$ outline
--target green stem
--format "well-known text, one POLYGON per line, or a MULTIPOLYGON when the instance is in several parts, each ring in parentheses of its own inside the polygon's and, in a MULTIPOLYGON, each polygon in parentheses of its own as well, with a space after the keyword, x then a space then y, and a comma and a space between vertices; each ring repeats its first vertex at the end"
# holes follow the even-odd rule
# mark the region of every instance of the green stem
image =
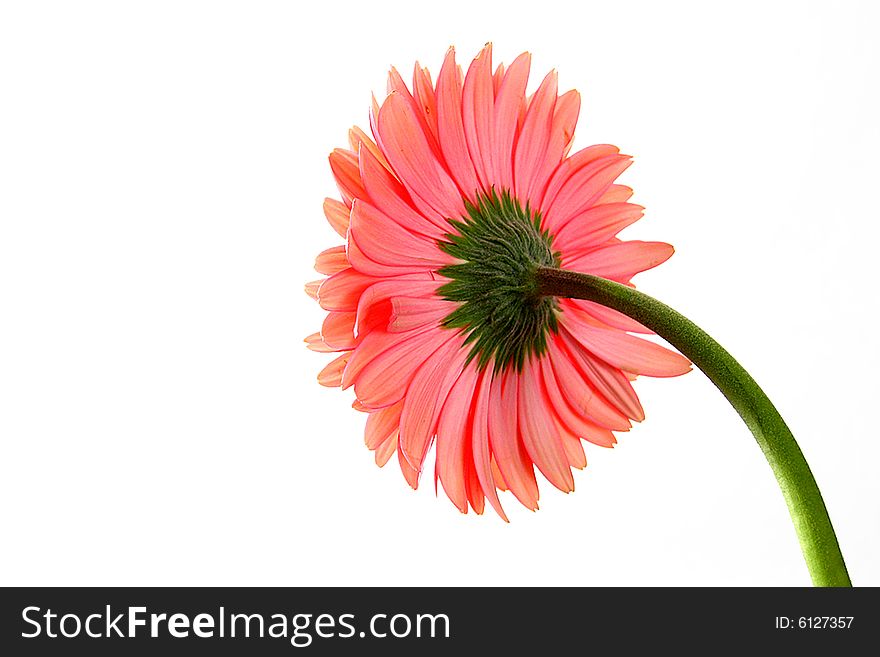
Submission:
POLYGON ((852 586, 827 510, 817 484, 794 437, 777 410, 755 381, 731 355, 703 330, 679 313, 653 298, 626 286, 596 276, 551 268, 537 268, 536 277, 540 294, 588 300, 616 310, 634 319, 664 338, 703 371, 725 396, 742 418, 755 437, 775 475, 789 509, 813 583, 817 586, 852 586))

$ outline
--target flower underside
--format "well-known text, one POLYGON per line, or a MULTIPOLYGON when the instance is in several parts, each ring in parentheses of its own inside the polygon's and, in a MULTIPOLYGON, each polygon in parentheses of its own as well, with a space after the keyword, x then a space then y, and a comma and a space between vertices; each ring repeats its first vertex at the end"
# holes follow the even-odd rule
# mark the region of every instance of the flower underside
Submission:
POLYGON ((446 234, 446 240, 439 243, 441 249, 462 262, 444 267, 438 273, 452 280, 437 291, 445 299, 462 304, 442 321, 443 327, 460 329, 467 335, 466 344, 470 344, 469 361, 475 359, 481 370, 492 362, 496 373, 513 367, 519 372, 530 355, 543 355, 547 345, 547 333, 558 331, 557 312, 559 308, 556 298, 539 294, 534 275, 537 267, 559 267, 560 254, 552 250, 552 238, 548 231, 542 230, 540 214, 524 207, 504 189, 499 196, 493 188, 490 194, 480 194, 475 205, 466 202, 467 219, 449 221, 457 232, 446 234))

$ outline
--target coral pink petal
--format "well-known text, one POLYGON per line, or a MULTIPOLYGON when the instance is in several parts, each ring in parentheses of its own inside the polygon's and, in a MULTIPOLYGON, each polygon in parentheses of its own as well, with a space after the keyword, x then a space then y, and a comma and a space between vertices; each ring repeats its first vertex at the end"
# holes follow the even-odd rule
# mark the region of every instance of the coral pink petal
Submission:
POLYGON ((489 407, 489 436, 491 448, 497 464, 506 484, 513 494, 523 505, 532 510, 538 510, 539 491, 532 463, 524 446, 519 438, 518 423, 518 376, 509 373, 495 376, 492 385, 492 398, 497 401, 489 407))
POLYGON ((573 308, 586 313, 606 326, 629 332, 648 334, 653 334, 653 332, 635 320, 625 315, 614 310, 593 302, 577 299, 558 299, 563 312, 566 308, 573 308))
POLYGON ((505 492, 509 490, 497 464, 497 462, 493 454, 491 458, 491 470, 493 479, 498 490, 505 492))
POLYGON ((463 370, 451 389, 447 397, 438 422, 436 467, 438 476, 447 495, 456 507, 463 513, 467 512, 468 501, 465 464, 465 438, 470 417, 471 401, 477 384, 477 369, 472 363, 463 370))
POLYGON ((329 312, 322 325, 321 334, 324 343, 336 350, 342 350, 353 349, 356 345, 356 340, 353 333, 355 314, 354 312, 329 312))
POLYGON ((628 201, 633 196, 633 190, 629 186, 618 184, 612 184, 609 188, 599 199, 596 204, 622 203, 628 201))
POLYGON ((597 391, 596 386, 584 372, 586 367, 577 368, 564 337, 560 336, 548 342, 548 356, 552 365, 556 380, 565 399, 576 413, 595 423, 601 427, 617 431, 627 431, 631 426, 627 417, 618 407, 597 391))
POLYGON ((391 300, 392 310, 387 330, 391 332, 402 332, 429 325, 438 325, 460 305, 456 303, 437 298, 417 298, 397 296, 391 300))
POLYGON ((418 486, 420 472, 407 461, 403 452, 400 448, 399 441, 398 442, 398 460, 401 471, 403 474, 406 481, 413 490, 417 490, 418 486))
POLYGON ((350 266, 350 264, 346 255, 344 246, 340 245, 325 250, 318 255, 315 262, 315 270, 322 274, 329 275, 337 273, 350 266))
POLYGON ((375 461, 378 466, 382 467, 387 463, 397 450, 398 440, 397 430, 395 430, 390 436, 375 449, 375 461))
POLYGON ((474 60, 469 68, 464 81, 462 96, 462 109, 463 125, 469 154, 484 191, 489 191, 495 182, 493 162, 494 142, 494 88, 491 69, 492 51, 491 44, 487 44, 474 60))
POLYGON ((481 379, 474 404, 473 423, 471 442, 475 470, 481 487, 486 498, 492 507, 505 522, 509 522, 498 498, 495 480, 493 476, 489 436, 489 419, 491 405, 499 403, 491 395, 492 389, 491 385, 492 371, 487 368, 482 372, 481 379))
MULTIPOLYGON (((383 167, 390 170, 390 166, 376 143, 358 127, 354 126, 349 131, 349 140, 352 151, 358 154, 359 161, 363 157, 362 148, 380 162, 383 167)), ((363 182, 363 174, 361 178, 363 182)))
POLYGON ((530 198, 533 206, 540 207, 542 198, 550 179, 563 159, 571 144, 580 106, 580 95, 573 90, 559 97, 556 102, 545 156, 543 162, 535 167, 534 178, 531 185, 530 198))
MULTIPOLYGON (((629 380, 621 371, 598 358, 581 345, 579 341, 566 330, 562 330, 560 334, 583 377, 599 392, 599 396, 606 400, 627 417, 636 421, 642 421, 644 417, 644 412, 639 400, 629 380)), ((603 422, 596 421, 599 425, 606 426, 603 422)))
MULTIPOLYGON (((387 406, 403 398, 418 367, 451 338, 455 333, 434 328, 430 328, 425 330, 399 334, 388 334, 398 336, 409 336, 409 338, 380 353, 362 367, 356 378, 352 379, 357 397, 368 408, 379 408, 387 406)), ((360 355, 360 347, 354 353, 349 363, 350 368, 360 355)))
POLYGON ((586 456, 579 437, 574 434, 566 427, 559 422, 558 418, 556 418, 556 428, 560 435, 565 454, 570 466, 579 469, 585 468, 587 464, 586 456))
MULTIPOLYGON (((417 342, 424 339, 424 334, 432 329, 425 329, 403 333, 389 333, 380 329, 374 328, 360 336, 358 345, 343 373, 342 389, 346 389, 352 386, 358 379, 362 371, 383 354, 388 352, 392 354, 396 351, 412 349, 417 342)), ((373 410, 371 407, 366 410, 373 410)))
POLYGON ((369 152, 361 153, 360 162, 361 176, 371 204, 388 217, 409 231, 436 240, 448 232, 448 223, 440 216, 432 212, 430 218, 419 212, 413 207, 408 193, 391 171, 387 169, 369 152))
POLYGON ((369 413, 366 424, 365 431, 365 443, 368 448, 375 451, 379 446, 391 436, 396 433, 399 427, 401 414, 403 407, 403 401, 391 406, 375 411, 369 413))
POLYGON ((437 82, 436 92, 438 119, 438 130, 441 150, 451 173, 465 197, 473 203, 476 199, 476 192, 481 187, 474 168, 474 164, 469 155, 462 117, 462 83, 460 71, 455 62, 454 49, 450 48, 445 57, 437 82))
POLYGON ((485 498, 474 464, 471 440, 470 436, 472 429, 468 426, 468 432, 465 438, 465 482, 468 501, 475 513, 479 515, 483 513, 485 498))
MULTIPOLYGON (((545 216, 562 187, 576 174, 588 166, 595 166, 596 162, 619 154, 619 149, 615 146, 604 144, 600 144, 584 148, 562 162, 558 167, 551 178, 543 195, 541 203, 537 206, 541 213, 545 216)), ((608 191, 598 198, 604 198, 608 191)))
POLYGON ((588 272, 593 275, 621 282, 626 282, 637 273, 653 268, 669 259, 675 251, 671 245, 661 242, 625 241, 600 246, 576 256, 569 257, 564 253, 562 267, 577 271, 588 272))
POLYGON ((356 271, 351 267, 335 274, 324 280, 317 292, 318 302, 323 309, 339 311, 356 311, 361 293, 378 280, 374 277, 368 276, 356 271))
POLYGON ((437 248, 436 242, 420 236, 404 228, 376 208, 363 201, 357 200, 352 205, 349 241, 356 241, 358 251, 357 258, 354 252, 350 254, 353 268, 368 274, 389 276, 424 271, 433 271, 451 263, 452 259, 437 248), (382 268, 375 267, 372 263, 378 263, 382 268), (381 270, 382 274, 377 274, 376 270, 381 270))
POLYGON ((318 301, 318 291, 324 279, 309 282, 304 286, 304 290, 313 300, 318 301))
POLYGON ((610 203, 592 206, 570 220, 554 236, 553 246, 564 254, 565 258, 574 258, 593 248, 606 242, 622 230, 642 217, 644 207, 628 203, 610 203))
POLYGON ((323 208, 326 219, 331 226, 341 237, 345 238, 346 236, 349 223, 349 208, 343 203, 335 199, 327 198, 324 201, 323 208))
POLYGON ((502 82, 506 71, 504 63, 502 62, 497 65, 495 72, 493 76, 493 87, 497 103, 497 98, 500 88, 502 82))
POLYGON ((512 189, 514 185, 513 166, 513 149, 518 129, 518 120, 524 104, 524 98, 530 70, 530 53, 524 53, 517 57, 504 74, 496 95, 494 107, 495 111, 494 158, 495 173, 494 182, 504 189, 512 189))
POLYGON ((387 91, 389 95, 394 94, 405 100, 412 109, 413 113, 412 115, 416 120, 422 133, 424 134, 427 143, 436 160, 442 165, 443 159, 436 137, 436 133, 433 132, 427 120, 425 109, 410 91, 402 77, 396 69, 392 67, 389 72, 388 79, 387 91))
POLYGON ((457 376, 454 364, 463 365, 463 358, 456 360, 455 355, 462 350, 463 338, 448 330, 445 334, 446 340, 423 362, 414 376, 406 392, 400 428, 400 447, 404 456, 411 466, 420 471, 436 429, 437 412, 442 406, 457 376))
POLYGON ((321 353, 330 353, 337 351, 324 343, 320 333, 316 332, 306 337, 304 341, 306 342, 307 348, 313 351, 321 353))
POLYGON ((570 314, 562 317, 568 331, 586 350, 613 366, 634 374, 657 377, 666 377, 677 376, 690 371, 691 365, 688 359, 660 345, 618 330, 597 328, 576 319, 569 319, 570 314))
POLYGON ((349 207, 353 198, 364 198, 365 192, 360 178, 357 154, 345 149, 334 149, 329 158, 330 165, 340 191, 349 207))
POLYGON ((391 94, 382 106, 378 118, 379 139, 383 152, 416 204, 420 201, 443 217, 458 217, 463 215, 464 207, 461 196, 454 182, 440 165, 433 153, 411 105, 398 94, 391 94))
POLYGON ((416 102, 423 115, 424 120, 434 139, 439 143, 438 134, 436 99, 435 93, 430 74, 427 68, 423 68, 416 62, 413 75, 413 95, 416 102))
POLYGON ((594 205, 616 179, 631 163, 631 157, 623 155, 610 155, 588 164, 571 175, 563 184, 553 200, 549 205, 545 219, 546 226, 555 233, 585 210, 594 205))
POLYGON ((514 163, 514 189, 516 197, 525 204, 531 197, 540 182, 538 175, 545 158, 550 138, 554 111, 557 98, 557 74, 552 70, 544 79, 529 104, 524 123, 515 148, 514 163))
POLYGON ((574 488, 572 474, 559 435, 552 418, 549 403, 544 392, 537 365, 532 361, 527 361, 520 375, 518 416, 520 433, 525 447, 531 459, 548 480, 556 487, 564 492, 571 492, 574 488))
POLYGON ((569 152, 574 140, 574 133, 579 114, 581 101, 580 94, 575 90, 570 90, 558 99, 554 115, 554 130, 558 130, 561 134, 564 145, 563 150, 563 157, 567 155, 569 152))
POLYGON ((358 302, 355 329, 355 336, 365 333, 374 328, 386 329, 391 318, 392 306, 391 299, 396 296, 401 296, 417 298, 433 298, 439 283, 432 276, 427 275, 419 279, 413 278, 397 278, 382 280, 373 284, 364 291, 358 302))
POLYGON ((318 381, 320 385, 328 387, 341 387, 342 373, 350 356, 350 352, 346 352, 335 359, 322 369, 318 376, 318 381))
POLYGON ((546 391, 560 425, 575 437, 580 437, 605 447, 610 447, 616 442, 611 431, 600 427, 574 411, 561 391, 549 358, 541 360, 541 371, 546 391))

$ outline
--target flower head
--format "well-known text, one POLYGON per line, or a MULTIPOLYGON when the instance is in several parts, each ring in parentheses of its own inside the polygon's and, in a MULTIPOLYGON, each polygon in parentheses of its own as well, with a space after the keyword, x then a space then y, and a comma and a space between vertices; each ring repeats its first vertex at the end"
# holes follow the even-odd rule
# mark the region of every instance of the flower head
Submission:
POLYGON ((688 359, 634 334, 651 332, 625 315, 592 302, 541 295, 534 281, 537 267, 560 267, 588 273, 629 285, 633 275, 666 261, 674 250, 667 243, 618 240, 617 233, 640 218, 643 208, 627 202, 633 191, 614 182, 631 161, 610 145, 590 146, 569 156, 580 103, 576 90, 558 95, 556 72, 549 73, 532 95, 525 95, 531 57, 526 53, 493 70, 491 46, 487 45, 463 75, 450 48, 435 85, 428 71, 416 64, 411 89, 392 68, 384 103, 373 102, 370 123, 373 139, 356 127, 349 132, 350 149, 334 149, 329 161, 343 200, 326 199, 325 216, 346 243, 320 253, 315 268, 328 277, 305 286, 328 313, 320 332, 306 339, 311 350, 340 353, 318 376, 321 384, 355 389, 355 408, 367 413, 365 439, 380 466, 396 454, 406 480, 415 489, 429 448, 436 442, 435 478, 459 510, 482 512, 486 500, 506 520, 497 492, 509 490, 527 508, 538 509, 536 470, 564 493, 575 489, 571 469, 587 465, 581 440, 608 447, 645 414, 631 383, 639 375, 666 377, 689 371, 688 359))

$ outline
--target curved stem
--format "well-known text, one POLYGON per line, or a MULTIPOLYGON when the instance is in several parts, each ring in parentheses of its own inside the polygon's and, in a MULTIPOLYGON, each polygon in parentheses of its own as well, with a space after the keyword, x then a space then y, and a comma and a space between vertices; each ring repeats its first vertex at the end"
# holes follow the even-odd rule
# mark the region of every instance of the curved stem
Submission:
POLYGON ((582 299, 598 303, 618 311, 634 319, 664 338, 703 371, 725 396, 742 418, 755 437, 777 479, 789 509, 813 583, 817 586, 852 586, 827 510, 817 484, 804 457, 791 432, 772 403, 750 375, 728 352, 703 330, 679 313, 653 298, 626 286, 596 276, 551 268, 537 268, 536 275, 539 293, 543 295, 582 299))

